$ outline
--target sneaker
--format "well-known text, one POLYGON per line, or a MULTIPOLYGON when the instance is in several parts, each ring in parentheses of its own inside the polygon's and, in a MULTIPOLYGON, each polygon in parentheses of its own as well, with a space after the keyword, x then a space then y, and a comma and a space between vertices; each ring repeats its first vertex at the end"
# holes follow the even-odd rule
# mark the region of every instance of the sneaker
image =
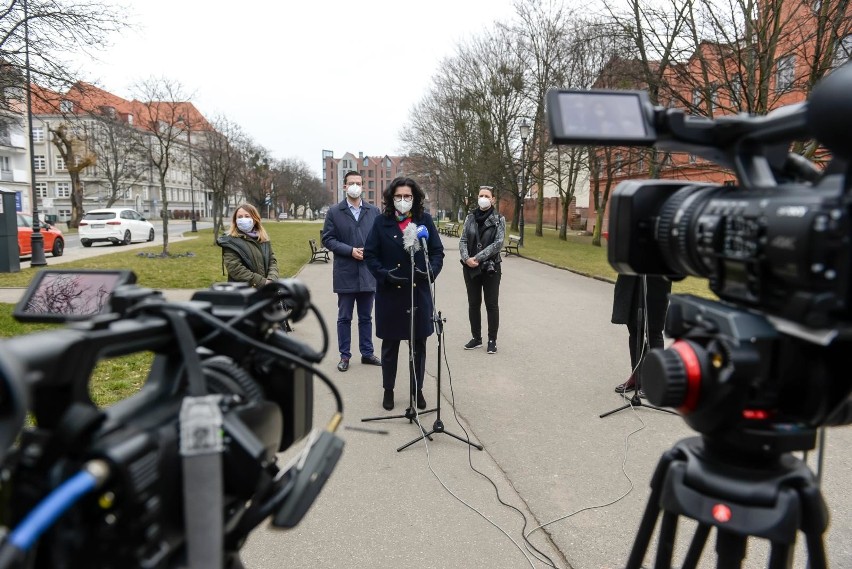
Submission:
POLYGON ((482 339, 480 338, 474 338, 464 345, 464 349, 469 350, 475 349, 481 347, 482 345, 482 339))
POLYGON ((489 340, 487 346, 487 353, 489 354, 493 354, 497 353, 496 340, 489 340))

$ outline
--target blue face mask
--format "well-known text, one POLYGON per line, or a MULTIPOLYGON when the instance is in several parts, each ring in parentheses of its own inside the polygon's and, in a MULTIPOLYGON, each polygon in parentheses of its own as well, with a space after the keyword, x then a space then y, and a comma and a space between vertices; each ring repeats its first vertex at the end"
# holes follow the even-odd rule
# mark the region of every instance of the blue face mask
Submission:
POLYGON ((238 218, 236 221, 238 229, 245 233, 249 232, 253 229, 255 224, 253 219, 249 218, 238 218))

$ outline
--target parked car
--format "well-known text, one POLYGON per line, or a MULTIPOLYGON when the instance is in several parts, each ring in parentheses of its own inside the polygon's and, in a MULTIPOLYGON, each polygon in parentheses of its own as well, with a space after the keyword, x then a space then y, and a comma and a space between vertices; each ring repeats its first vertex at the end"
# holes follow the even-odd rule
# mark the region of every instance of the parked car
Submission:
MULTIPOLYGON (((55 257, 60 257, 64 252, 64 237, 61 231, 56 227, 42 221, 40 233, 43 235, 44 251, 49 252, 55 257)), ((19 253, 19 257, 28 257, 32 255, 31 244, 31 237, 33 230, 33 220, 32 216, 18 213, 17 218, 18 239, 19 253)))
POLYGON ((129 208, 106 208, 93 210, 86 212, 79 225, 78 232, 81 244, 85 247, 89 247, 95 242, 110 242, 116 245, 120 244, 127 245, 135 241, 154 241, 155 234, 153 225, 149 222, 136 211, 129 208))

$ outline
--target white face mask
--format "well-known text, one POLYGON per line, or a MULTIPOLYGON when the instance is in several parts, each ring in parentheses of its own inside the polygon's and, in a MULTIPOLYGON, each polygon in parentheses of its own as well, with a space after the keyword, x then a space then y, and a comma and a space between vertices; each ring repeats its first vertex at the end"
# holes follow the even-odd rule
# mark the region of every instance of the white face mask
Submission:
POLYGON ((397 211, 398 211, 402 214, 408 213, 411 209, 413 205, 413 201, 404 201, 394 202, 394 205, 397 211))
POLYGON ((356 184, 352 184, 347 188, 346 192, 347 196, 353 199, 357 199, 361 197, 362 193, 362 187, 356 184))
POLYGON ((480 209, 485 210, 489 209, 492 205, 491 201, 489 198, 485 197, 479 197, 478 200, 478 205, 480 209))
POLYGON ((254 227, 254 222, 252 218, 237 218, 236 222, 238 229, 244 232, 250 232, 254 227))

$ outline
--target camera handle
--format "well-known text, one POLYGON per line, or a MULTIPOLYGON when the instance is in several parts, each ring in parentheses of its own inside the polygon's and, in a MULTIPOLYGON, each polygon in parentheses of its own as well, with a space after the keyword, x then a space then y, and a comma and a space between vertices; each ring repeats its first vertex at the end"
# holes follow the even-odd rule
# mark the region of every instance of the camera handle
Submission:
POLYGON ((224 532, 222 456, 224 449, 221 395, 208 395, 206 383, 192 333, 182 311, 163 310, 163 315, 172 325, 177 343, 184 361, 188 384, 188 394, 183 400, 179 418, 184 502, 184 523, 186 530, 187 556, 189 569, 222 569, 224 532))

